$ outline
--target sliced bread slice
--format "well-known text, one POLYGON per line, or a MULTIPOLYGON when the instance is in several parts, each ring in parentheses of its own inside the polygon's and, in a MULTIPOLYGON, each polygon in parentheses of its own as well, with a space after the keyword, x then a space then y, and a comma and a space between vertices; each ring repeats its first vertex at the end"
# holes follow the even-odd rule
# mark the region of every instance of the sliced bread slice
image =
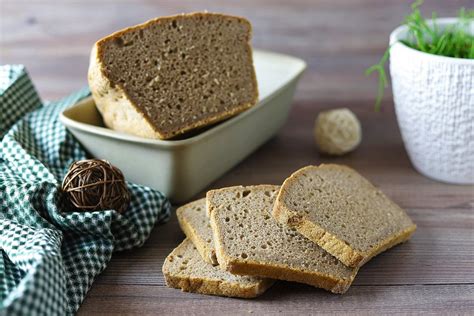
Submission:
POLYGON ((214 265, 218 264, 215 251, 212 233, 208 217, 206 215, 206 199, 204 198, 191 202, 178 208, 176 212, 179 223, 181 228, 187 237, 193 242, 204 261, 214 265))
POLYGON ((98 41, 92 49, 88 75, 89 85, 95 102, 107 126, 116 130, 144 137, 166 139, 225 119, 247 109, 256 104, 258 95, 257 82, 252 58, 251 39, 251 24, 244 18, 204 12, 157 18, 112 34, 98 41))
POLYGON ((295 229, 300 233, 320 246, 348 266, 358 268, 374 256, 385 250, 409 239, 417 227, 404 211, 371 183, 351 168, 341 165, 330 164, 318 166, 309 166, 301 169, 292 174, 283 184, 276 200, 273 211, 273 216, 281 223, 295 229))
POLYGON ((202 259, 196 248, 189 239, 185 239, 180 245, 171 252, 165 260, 162 269, 166 282, 169 287, 177 288, 187 292, 233 297, 250 298, 257 297, 266 291, 275 281, 246 276, 237 276, 225 271, 202 260, 202 259))
POLYGON ((210 191, 207 194, 207 206, 213 231, 217 257, 220 267, 234 274, 251 275, 304 283, 325 289, 335 293, 343 293, 348 289, 357 273, 357 269, 347 267, 321 248, 298 233, 275 221, 271 216, 271 212, 279 187, 271 185, 246 186, 239 186, 210 191))

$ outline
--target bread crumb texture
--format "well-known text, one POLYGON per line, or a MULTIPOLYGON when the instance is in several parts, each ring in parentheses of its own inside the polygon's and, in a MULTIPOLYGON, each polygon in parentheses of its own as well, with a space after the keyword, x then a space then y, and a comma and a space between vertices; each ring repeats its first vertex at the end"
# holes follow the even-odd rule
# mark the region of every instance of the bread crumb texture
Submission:
POLYGON ((207 263, 203 261, 196 248, 189 239, 185 239, 182 243, 169 254, 165 261, 162 269, 167 285, 171 287, 180 289, 187 292, 233 297, 252 298, 260 295, 266 291, 273 283, 273 281, 249 276, 238 276, 222 270, 218 267, 207 263))
POLYGON ((317 245, 300 234, 295 230, 279 223, 270 215, 279 187, 270 185, 246 186, 241 186, 209 191, 207 195, 207 205, 213 231, 217 257, 218 261, 222 268, 236 274, 251 275, 304 283, 329 290, 335 293, 344 293, 349 287, 357 273, 357 269, 349 268, 317 245))
POLYGON ((379 253, 410 238, 416 227, 405 211, 387 197, 384 193, 355 171, 347 166, 330 164, 318 166, 308 166, 297 171, 284 181, 274 206, 273 215, 279 222, 297 231, 319 245, 347 265, 353 267, 360 266, 379 253))
POLYGON ((247 19, 212 13, 193 13, 167 17, 163 17, 117 32, 98 41, 92 53, 89 74, 89 82, 93 96, 99 110, 103 115, 106 125, 112 128, 141 136, 167 139, 194 129, 214 123, 236 114, 254 105, 257 101, 258 93, 250 43, 251 37, 251 26, 247 19))
POLYGON ((218 264, 215 252, 212 231, 208 217, 206 215, 206 199, 203 198, 196 201, 191 202, 178 208, 176 212, 179 223, 181 228, 186 235, 193 243, 196 247, 204 261, 214 265, 218 264))

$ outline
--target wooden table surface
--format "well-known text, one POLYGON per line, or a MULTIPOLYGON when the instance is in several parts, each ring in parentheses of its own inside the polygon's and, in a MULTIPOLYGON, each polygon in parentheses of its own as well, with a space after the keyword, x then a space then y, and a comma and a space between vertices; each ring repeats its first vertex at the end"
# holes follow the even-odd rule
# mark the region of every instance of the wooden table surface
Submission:
MULTIPOLYGON (((106 270, 96 279, 78 314, 270 314, 355 313, 407 313, 428 312, 442 314, 473 313, 474 306, 474 186, 456 186, 433 181, 418 174, 411 165, 403 145, 397 125, 390 92, 386 95, 382 112, 373 113, 376 80, 363 75, 364 68, 377 61, 387 44, 389 32, 398 25, 408 11, 411 1, 387 0, 307 0, 289 1, 281 0, 205 1, 48 1, 0 0, 0 63, 22 63, 26 65, 43 98, 59 98, 85 85, 89 50, 95 40, 116 30, 156 16, 207 9, 245 16, 254 24, 254 47, 294 55, 306 60, 309 66, 299 85, 289 119, 278 135, 213 184, 209 188, 241 184, 280 183, 293 171, 305 165, 327 162, 342 163, 352 166, 378 186, 406 210, 419 227, 411 241, 376 257, 362 268, 353 285, 345 295, 335 295, 309 286, 280 282, 259 298, 252 300, 224 298, 185 293, 166 287, 161 270, 164 258, 183 238, 174 215, 167 224, 157 226, 143 248, 115 254, 106 270), (321 110, 337 107, 349 107, 360 117, 363 127, 364 138, 359 150, 340 158, 329 158, 320 155, 313 143, 312 130, 314 119, 321 110)), ((441 16, 453 16, 461 6, 472 7, 473 1, 431 1, 426 2, 425 11, 437 10, 441 16)))

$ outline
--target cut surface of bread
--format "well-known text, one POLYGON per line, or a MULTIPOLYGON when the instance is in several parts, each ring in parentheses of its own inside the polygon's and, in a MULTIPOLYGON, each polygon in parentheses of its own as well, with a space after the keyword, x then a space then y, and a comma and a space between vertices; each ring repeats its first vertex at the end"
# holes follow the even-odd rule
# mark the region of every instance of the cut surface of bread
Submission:
POLYGON ((188 238, 191 240, 196 247, 204 261, 214 265, 218 264, 215 252, 211 226, 210 228, 209 218, 206 215, 206 199, 203 198, 199 200, 191 202, 178 208, 176 212, 180 227, 188 238))
POLYGON ((357 273, 357 269, 349 268, 318 246, 295 231, 280 224, 272 218, 271 212, 279 187, 271 185, 246 186, 239 186, 210 191, 206 194, 206 201, 214 236, 214 240, 218 262, 223 269, 236 274, 251 275, 304 283, 325 289, 337 293, 343 293, 348 289, 357 273))
POLYGON ((257 82, 252 58, 251 39, 251 24, 244 18, 204 12, 157 18, 136 26, 119 31, 100 40, 94 45, 91 55, 88 77, 91 91, 95 102, 107 126, 113 129, 144 137, 168 139, 191 130, 212 124, 234 115, 256 104, 258 96, 257 82))
POLYGON ((273 211, 274 218, 283 224, 295 229, 330 253, 348 266, 353 267, 360 266, 379 253, 409 239, 417 227, 403 210, 372 184, 353 169, 342 165, 329 164, 327 165, 305 167, 292 174, 283 184, 276 200, 273 211))
POLYGON ((187 292, 233 297, 252 298, 260 295, 266 291, 274 282, 273 280, 263 279, 247 276, 238 276, 222 270, 220 268, 203 261, 195 246, 189 239, 185 239, 180 245, 171 252, 165 260, 162 269, 166 282, 169 287, 177 288, 187 292))

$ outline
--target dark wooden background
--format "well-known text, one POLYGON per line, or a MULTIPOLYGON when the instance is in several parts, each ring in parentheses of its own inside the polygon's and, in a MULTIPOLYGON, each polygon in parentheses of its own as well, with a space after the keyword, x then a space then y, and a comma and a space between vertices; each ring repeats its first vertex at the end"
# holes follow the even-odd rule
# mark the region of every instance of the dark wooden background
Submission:
MULTIPOLYGON (((352 288, 343 297, 307 286, 281 282, 258 299, 244 300, 189 294, 165 287, 161 269, 164 258, 182 239, 175 217, 167 224, 156 227, 147 243, 140 249, 115 254, 108 268, 97 278, 80 310, 80 314, 309 314, 320 312, 373 314, 399 312, 406 313, 469 314, 474 310, 474 187, 443 184, 421 176, 411 166, 399 134, 389 89, 386 95, 382 112, 374 114, 373 105, 376 89, 376 79, 363 76, 364 69, 378 60, 387 45, 389 34, 409 11, 411 1, 391 0, 325 0, 161 1, 104 1, 50 1, 0 0, 0 63, 21 63, 26 65, 42 97, 48 99, 59 98, 85 85, 89 51, 95 40, 116 30, 157 16, 202 10, 230 13, 247 17, 254 25, 254 47, 294 55, 304 59, 309 66, 299 86, 288 122, 277 136, 211 186, 213 188, 235 184, 281 183, 287 175, 301 166, 326 162, 345 163, 355 168, 371 180, 404 208, 418 225, 418 230, 411 241, 377 257, 362 268, 352 288), (360 117, 363 127, 363 143, 357 151, 340 158, 329 158, 320 155, 313 143, 312 128, 316 116, 322 109, 348 106, 360 117)), ((422 9, 428 14, 435 9, 442 16, 453 16, 461 6, 474 8, 474 1, 428 0, 422 9)))

